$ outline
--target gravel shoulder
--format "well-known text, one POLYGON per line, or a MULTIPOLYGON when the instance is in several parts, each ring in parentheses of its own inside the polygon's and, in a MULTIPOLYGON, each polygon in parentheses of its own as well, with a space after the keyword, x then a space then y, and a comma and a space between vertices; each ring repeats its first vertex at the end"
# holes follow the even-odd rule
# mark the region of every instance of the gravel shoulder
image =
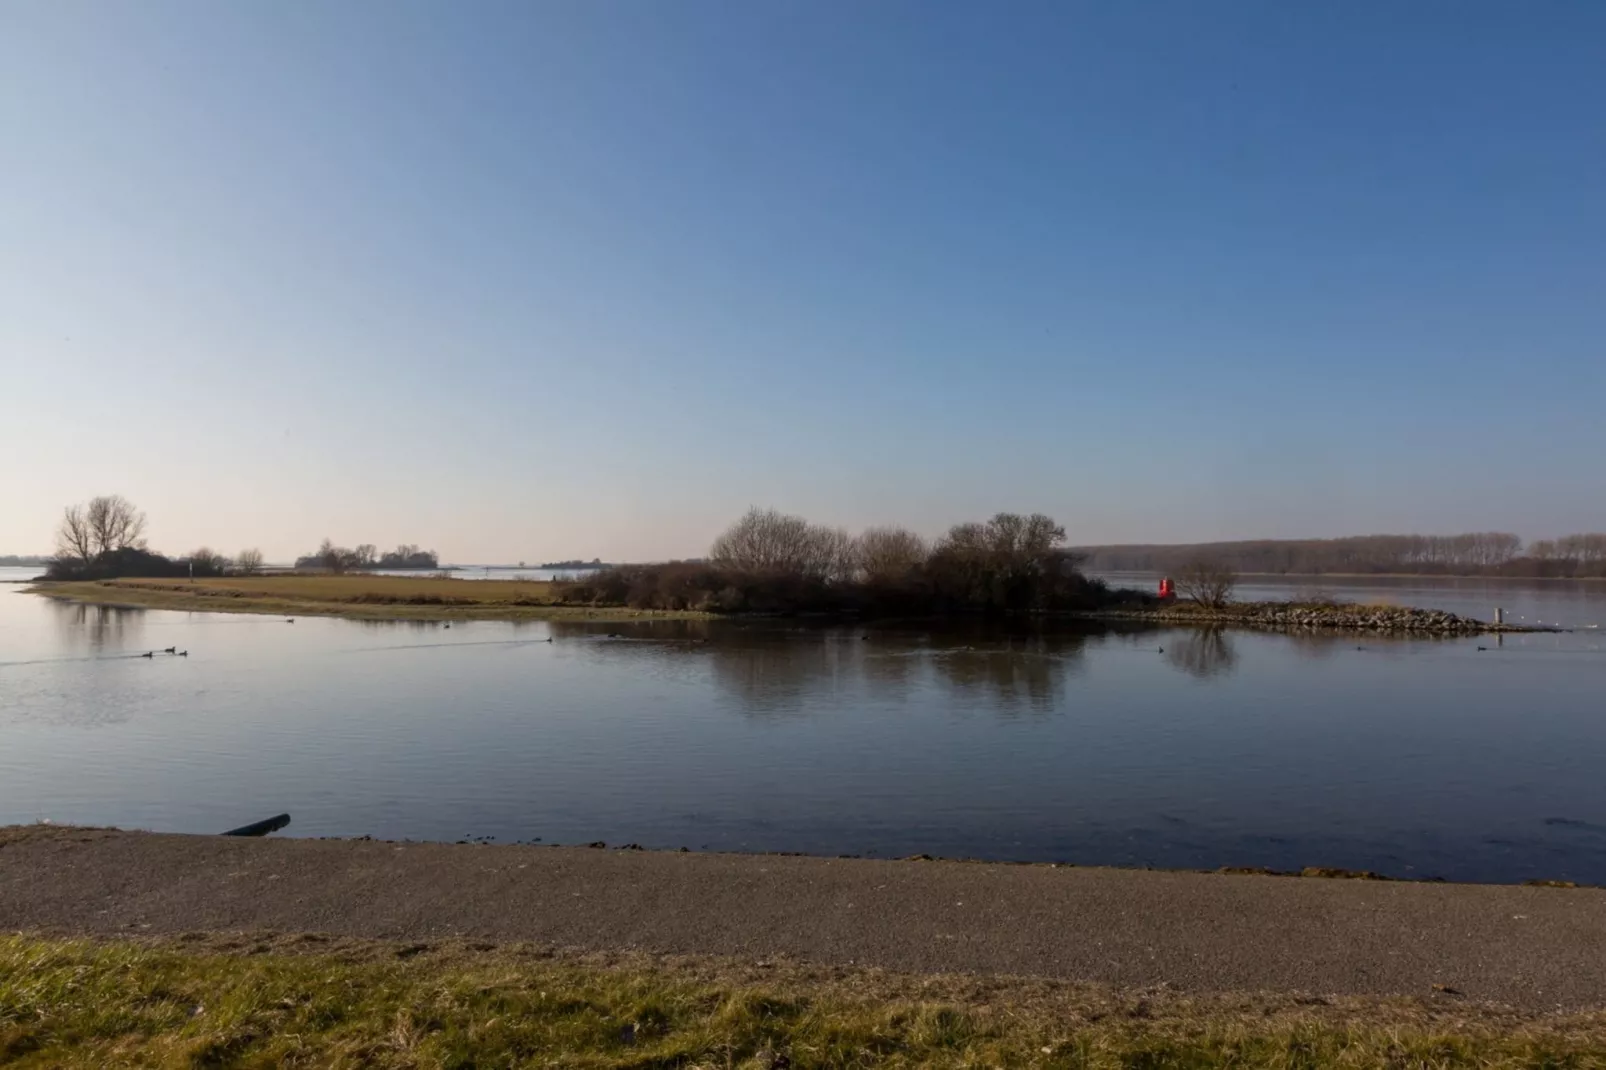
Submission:
POLYGON ((1449 997, 1540 1010, 1606 1007, 1606 890, 1412 883, 932 861, 896 861, 564 848, 163 835, 105 830, 22 827, 0 830, 0 930, 91 936, 158 936, 234 932, 308 932, 363 939, 418 941, 465 939, 532 943, 573 950, 721 956, 886 969, 911 974, 1004 974, 1200 992, 1251 991, 1329 995, 1449 997))

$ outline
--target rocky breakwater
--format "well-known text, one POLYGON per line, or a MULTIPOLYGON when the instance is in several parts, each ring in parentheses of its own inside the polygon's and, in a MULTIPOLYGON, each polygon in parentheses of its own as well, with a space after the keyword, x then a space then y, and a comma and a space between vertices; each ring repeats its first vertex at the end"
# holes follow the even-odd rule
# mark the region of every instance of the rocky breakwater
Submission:
POLYGON ((1440 610, 1396 606, 1264 602, 1260 603, 1237 603, 1214 609, 1187 603, 1160 606, 1131 616, 1154 621, 1277 629, 1353 630, 1441 635, 1470 635, 1489 632, 1523 632, 1549 630, 1508 624, 1494 624, 1440 610))

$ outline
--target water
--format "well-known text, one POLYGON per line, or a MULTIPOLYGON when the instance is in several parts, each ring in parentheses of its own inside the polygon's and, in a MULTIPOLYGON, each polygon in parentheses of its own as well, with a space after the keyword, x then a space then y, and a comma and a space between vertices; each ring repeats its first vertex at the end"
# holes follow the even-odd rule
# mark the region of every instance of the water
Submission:
MULTIPOLYGON (((654 847, 896 856, 914 854, 1172 867, 1320 865, 1466 880, 1566 879, 1606 884, 1606 639, 1599 628, 1561 635, 1414 641, 1119 628, 946 632, 713 622, 602 625, 527 623, 396 624, 113 609, 59 604, 0 585, 0 823, 46 820, 210 833, 286 810, 295 817, 288 834, 628 843, 654 847), (138 657, 173 645, 191 656, 138 657)), ((1606 623, 1606 584, 1499 585, 1497 603, 1474 581, 1387 583, 1396 600, 1488 615, 1494 603, 1535 619, 1606 623)))

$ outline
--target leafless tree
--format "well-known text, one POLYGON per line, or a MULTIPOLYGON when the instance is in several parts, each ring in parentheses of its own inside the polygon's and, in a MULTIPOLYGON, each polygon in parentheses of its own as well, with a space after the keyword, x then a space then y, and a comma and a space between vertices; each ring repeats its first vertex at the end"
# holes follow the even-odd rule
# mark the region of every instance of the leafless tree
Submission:
POLYGON ((146 523, 146 515, 119 494, 92 498, 85 510, 85 518, 95 543, 97 554, 131 548, 144 548, 143 535, 146 523))
POLYGON ((924 539, 915 533, 900 527, 872 527, 862 532, 857 542, 858 568, 868 583, 880 585, 893 584, 904 580, 924 563, 930 551, 924 539))
POLYGON ((858 554, 856 540, 845 529, 813 526, 811 542, 814 550, 814 562, 811 574, 819 576, 833 583, 844 583, 853 580, 858 568, 858 554))
POLYGON ((718 567, 754 574, 792 575, 830 581, 848 578, 854 567, 854 542, 845 531, 812 524, 800 517, 755 507, 719 536, 710 548, 709 561, 718 567))
POLYGON ((96 543, 83 506, 75 505, 66 508, 56 534, 56 552, 59 559, 75 561, 85 565, 95 557, 96 543))
POLYGON ((144 545, 145 515, 120 495, 94 497, 87 504, 68 507, 58 528, 56 539, 58 557, 87 564, 100 554, 144 545))
POLYGON ((191 564, 194 575, 220 575, 227 571, 230 565, 229 559, 204 546, 194 550, 184 558, 191 564))
POLYGON ((320 545, 315 555, 322 565, 331 572, 339 573, 345 571, 349 557, 350 551, 337 547, 326 537, 320 545))
POLYGON ((1011 610, 1044 609, 1080 579, 1075 573, 1078 557, 1064 549, 1065 529, 1045 514, 1021 515, 1001 512, 985 523, 967 523, 954 526, 936 545, 929 559, 929 570, 938 587, 950 598, 974 605, 1011 610))
POLYGON ((251 548, 240 551, 235 557, 235 567, 238 572, 247 575, 253 575, 261 571, 264 561, 264 556, 259 549, 251 548))
POLYGON ((1175 578, 1176 588, 1180 594, 1209 609, 1220 609, 1230 603, 1237 580, 1237 574, 1232 568, 1218 562, 1201 559, 1193 562, 1183 568, 1175 578))
POLYGON ((377 560, 378 555, 376 547, 372 544, 360 544, 352 551, 351 564, 353 568, 364 569, 372 567, 377 560))

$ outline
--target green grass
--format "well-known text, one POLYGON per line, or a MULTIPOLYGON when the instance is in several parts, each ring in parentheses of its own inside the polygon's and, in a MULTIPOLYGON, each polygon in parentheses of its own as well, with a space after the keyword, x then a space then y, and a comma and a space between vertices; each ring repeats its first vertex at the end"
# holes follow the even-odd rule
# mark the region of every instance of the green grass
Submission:
POLYGON ((1299 1000, 1291 997, 1190 997, 1160 992, 1137 995, 1051 982, 910 977, 797 966, 736 966, 688 960, 582 959, 523 949, 330 944, 313 937, 283 937, 271 942, 97 943, 0 936, 0 1064, 22 1067, 762 1067, 1266 1067, 1606 1067, 1606 1018, 1598 1013, 1550 1017, 1417 1002, 1299 1000))
POLYGON ((428 576, 409 576, 297 574, 188 580, 168 579, 127 579, 36 583, 28 590, 56 598, 87 603, 164 609, 254 613, 293 616, 330 615, 363 619, 453 620, 464 619, 517 620, 536 619, 623 620, 639 618, 702 618, 706 614, 661 612, 626 608, 561 605, 556 584, 537 580, 466 580, 428 576))

